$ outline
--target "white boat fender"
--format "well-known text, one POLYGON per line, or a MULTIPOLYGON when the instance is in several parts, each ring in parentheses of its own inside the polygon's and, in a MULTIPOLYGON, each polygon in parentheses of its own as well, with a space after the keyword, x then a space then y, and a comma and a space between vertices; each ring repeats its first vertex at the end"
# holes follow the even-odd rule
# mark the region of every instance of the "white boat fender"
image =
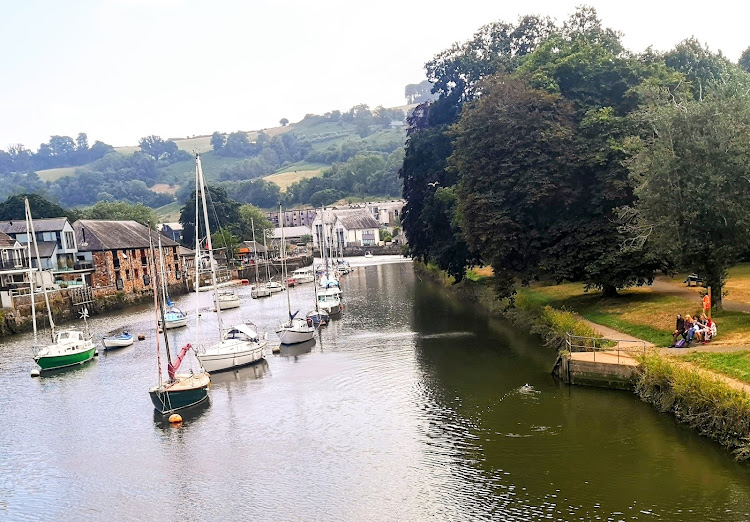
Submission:
POLYGON ((37 368, 33 368, 30 373, 30 376, 33 377, 39 377, 41 373, 39 369, 37 368))

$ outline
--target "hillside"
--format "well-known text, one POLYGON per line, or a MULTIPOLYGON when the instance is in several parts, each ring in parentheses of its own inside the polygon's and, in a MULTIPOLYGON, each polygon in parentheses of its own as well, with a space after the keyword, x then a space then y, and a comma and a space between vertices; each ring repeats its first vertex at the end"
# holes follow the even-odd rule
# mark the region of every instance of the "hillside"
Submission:
POLYGON ((160 157, 158 161, 134 153, 140 150, 138 146, 122 146, 98 160, 75 167, 52 168, 37 171, 38 180, 31 190, 46 186, 46 192, 66 206, 87 206, 103 198, 143 203, 158 209, 167 208, 167 214, 175 215, 169 199, 181 201, 189 194, 194 172, 193 153, 200 153, 206 178, 212 183, 220 183, 234 200, 266 207, 273 207, 283 198, 285 204, 303 204, 318 191, 323 193, 315 200, 355 196, 394 195, 393 180, 396 172, 391 154, 402 148, 405 140, 404 124, 391 125, 392 121, 403 121, 408 106, 396 109, 378 108, 374 113, 362 104, 347 112, 333 111, 324 115, 308 115, 300 121, 281 127, 223 134, 225 146, 219 151, 213 151, 210 135, 171 138, 161 142, 176 148, 173 155, 160 157), (363 156, 380 157, 382 161, 365 162, 348 169, 356 174, 340 174, 320 183, 311 181, 329 171, 334 164, 344 164, 363 156), (389 182, 381 183, 377 180, 385 176, 389 182))

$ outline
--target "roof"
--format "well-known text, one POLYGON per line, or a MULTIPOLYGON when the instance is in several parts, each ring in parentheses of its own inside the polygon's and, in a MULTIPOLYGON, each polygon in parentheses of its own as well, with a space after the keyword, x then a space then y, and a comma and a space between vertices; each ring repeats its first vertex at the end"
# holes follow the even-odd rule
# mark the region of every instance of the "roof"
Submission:
MULTIPOLYGON (((100 251, 135 248, 149 248, 149 228, 133 220, 112 221, 108 220, 78 220, 73 225, 79 250, 84 251, 100 251)), ((161 240, 162 245, 167 247, 178 246, 178 243, 162 235, 161 240)), ((154 242, 158 238, 154 237, 154 242)))
MULTIPOLYGON (((34 232, 43 232, 62 231, 67 221, 66 217, 57 218, 33 219, 34 232)), ((0 222, 0 231, 9 234, 26 234, 26 221, 22 219, 20 220, 13 220, 0 222)))
POLYGON ((157 225, 158 230, 162 230, 165 226, 167 227, 173 231, 181 231, 183 230, 183 226, 178 222, 166 222, 168 223, 164 223, 157 225))
POLYGON ((378 229, 380 225, 372 216, 370 212, 364 209, 348 209, 346 210, 334 210, 333 213, 341 224, 348 230, 363 229, 378 229))
MULTIPOLYGON (((37 244, 40 258, 50 258, 54 254, 57 247, 57 242, 38 242, 37 244)), ((36 251, 32 246, 32 256, 35 257, 36 255, 36 251)))
POLYGON ((180 245, 178 251, 179 255, 181 256, 185 256, 194 257, 195 255, 195 250, 187 248, 187 247, 180 245))
POLYGON ((258 253, 266 253, 267 251, 267 247, 260 243, 252 241, 244 241, 243 243, 245 247, 249 249, 250 252, 253 252, 256 248, 258 253))
POLYGON ((17 241, 5 233, 0 231, 0 248, 7 249, 16 247, 17 243, 20 246, 17 241))
MULTIPOLYGON (((312 229, 307 226, 293 226, 289 227, 283 227, 284 238, 288 238, 299 237, 312 234, 312 229)), ((280 240, 281 236, 282 227, 278 227, 273 229, 273 237, 280 240)))

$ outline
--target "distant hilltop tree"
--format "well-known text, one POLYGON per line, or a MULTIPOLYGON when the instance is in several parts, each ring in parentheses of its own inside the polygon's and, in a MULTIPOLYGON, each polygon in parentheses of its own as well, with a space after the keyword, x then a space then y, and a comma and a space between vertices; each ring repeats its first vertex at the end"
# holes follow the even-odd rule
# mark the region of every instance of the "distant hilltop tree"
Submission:
POLYGON ((221 133, 216 131, 212 134, 210 142, 214 152, 218 154, 223 150, 226 143, 226 137, 221 133))
POLYGON ((289 120, 287 118, 283 118, 281 119, 280 119, 279 123, 284 127, 289 124, 289 120))
POLYGON ((433 84, 429 80, 425 80, 417 84, 409 84, 405 86, 405 97, 407 101, 407 104, 421 103, 438 98, 432 91, 433 84))

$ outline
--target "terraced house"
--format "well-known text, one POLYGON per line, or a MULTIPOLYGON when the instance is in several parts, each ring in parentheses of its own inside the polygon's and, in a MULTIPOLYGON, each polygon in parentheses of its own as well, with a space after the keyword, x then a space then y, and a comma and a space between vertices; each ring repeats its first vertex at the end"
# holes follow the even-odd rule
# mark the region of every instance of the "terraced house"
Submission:
MULTIPOLYGON (((128 293, 150 291, 150 282, 151 270, 149 264, 149 228, 135 221, 79 220, 73 224, 78 245, 80 249, 91 253, 95 270, 92 274, 90 284, 96 294, 118 291, 123 291, 128 293)), ((162 236, 161 239, 166 278, 169 285, 180 283, 184 276, 181 256, 179 254, 179 245, 170 239, 162 236)), ((158 237, 157 232, 152 231, 155 249, 158 237)))

